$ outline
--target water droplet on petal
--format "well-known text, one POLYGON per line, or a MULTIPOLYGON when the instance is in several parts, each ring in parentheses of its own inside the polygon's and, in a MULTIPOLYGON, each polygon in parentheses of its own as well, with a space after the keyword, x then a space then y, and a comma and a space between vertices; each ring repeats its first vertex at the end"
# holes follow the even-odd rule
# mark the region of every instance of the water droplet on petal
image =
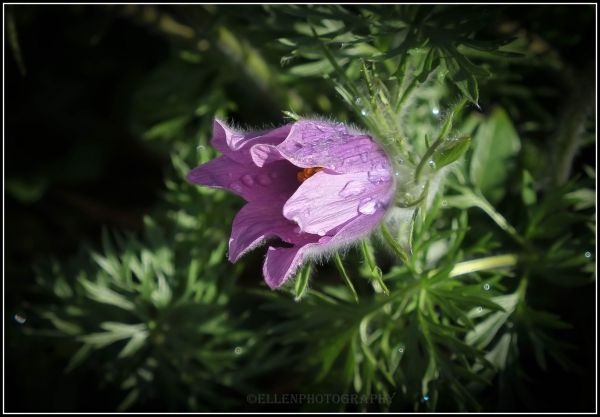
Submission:
POLYGON ((375 200, 370 198, 366 198, 361 201, 358 207, 358 211, 363 214, 372 214, 376 211, 378 202, 375 200))
POLYGON ((242 181, 246 186, 250 186, 254 185, 254 181, 251 175, 247 174, 243 176, 242 177, 242 181))
POLYGON ((375 185, 380 184, 385 181, 388 175, 386 172, 382 171, 369 171, 367 175, 370 182, 375 185))
POLYGON ((260 174, 257 179, 258 183, 264 186, 271 184, 271 179, 265 174, 260 174))
POLYGON ((243 188, 241 184, 238 182, 234 182, 230 184, 229 183, 229 188, 237 192, 241 192, 243 188))
POLYGON ((357 195, 361 194, 364 190, 364 188, 362 184, 358 181, 349 181, 339 193, 340 198, 341 197, 348 197, 357 195))
POLYGON ((319 229, 321 230, 318 230, 317 234, 320 236, 325 236, 325 235, 327 231, 328 230, 323 229, 319 229))

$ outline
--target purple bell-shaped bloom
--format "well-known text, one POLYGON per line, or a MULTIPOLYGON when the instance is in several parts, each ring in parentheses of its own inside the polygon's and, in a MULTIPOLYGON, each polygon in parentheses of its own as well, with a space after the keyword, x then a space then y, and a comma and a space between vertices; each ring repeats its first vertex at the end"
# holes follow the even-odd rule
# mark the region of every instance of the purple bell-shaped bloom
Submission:
POLYGON ((308 259, 318 258, 356 241, 371 232, 382 220, 393 198, 395 185, 390 161, 379 145, 368 135, 354 131, 343 124, 316 120, 302 120, 265 132, 243 133, 232 129, 219 120, 214 120, 212 143, 223 155, 192 170, 187 177, 190 182, 216 188, 224 188, 241 196, 248 202, 235 217, 229 242, 229 260, 234 263, 245 253, 270 239, 276 238, 268 249, 263 269, 264 277, 270 288, 277 288, 294 275, 300 265, 308 259))

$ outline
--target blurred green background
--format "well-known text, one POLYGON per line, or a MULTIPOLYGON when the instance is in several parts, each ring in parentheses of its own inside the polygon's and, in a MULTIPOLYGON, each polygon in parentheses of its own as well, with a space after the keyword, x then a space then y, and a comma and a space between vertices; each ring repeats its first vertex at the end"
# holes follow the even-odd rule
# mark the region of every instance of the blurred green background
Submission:
MULTIPOLYGON (((197 162, 197 143, 206 143, 213 115, 225 116, 242 126, 269 126, 284 123, 283 111, 291 108, 300 114, 332 114, 343 120, 357 121, 321 76, 313 77, 281 67, 282 48, 276 41, 287 28, 278 22, 277 7, 245 6, 4 6, 5 32, 5 411, 112 411, 124 399, 121 389, 102 378, 104 358, 93 358, 78 372, 63 371, 79 344, 27 329, 44 329, 44 321, 35 310, 54 299, 39 287, 33 267, 57 261, 61 265, 84 255, 83 244, 99 249, 103 229, 143 233, 146 214, 162 219, 165 204, 178 201, 164 181, 184 181, 172 164, 173 151, 190 166, 197 162), (197 30, 193 37, 185 30, 191 26, 197 30)), ((520 156, 539 166, 539 173, 551 168, 551 161, 536 161, 535 146, 542 146, 550 131, 534 126, 540 119, 560 124, 563 106, 576 94, 575 101, 595 92, 595 45, 593 7, 504 6, 487 35, 503 25, 518 27, 537 49, 550 48, 575 75, 560 78, 551 54, 542 55, 549 65, 511 67, 512 79, 495 79, 480 88, 483 113, 488 115, 497 104, 505 105, 519 130, 533 145, 520 156)), ((523 370, 529 377, 531 396, 506 400, 492 395, 490 410, 592 411, 595 403, 595 294, 589 287, 546 289, 537 295, 547 300, 566 322, 576 324, 576 331, 567 331, 565 338, 579 349, 575 359, 580 369, 575 373, 550 364, 546 372, 533 365, 533 351, 524 350, 523 370)), ((261 286, 262 252, 250 254, 237 282, 242 288, 261 286)), ((594 136, 573 160, 572 175, 584 175, 584 166, 595 167, 594 136)), ((215 223, 225 235, 229 232, 230 216, 242 203, 230 197, 215 223)), ((148 411, 173 409, 165 395, 156 395, 133 408, 148 411)), ((294 388, 294 375, 258 375, 259 387, 273 387, 288 382, 294 388)), ((207 161, 214 153, 202 147, 201 158, 207 161)), ((326 268, 322 268, 323 279, 335 281, 326 268)), ((243 401, 232 408, 246 409, 243 401)), ((475 219, 474 229, 485 222, 475 219)), ((509 213, 512 205, 505 201, 504 206, 509 213)))

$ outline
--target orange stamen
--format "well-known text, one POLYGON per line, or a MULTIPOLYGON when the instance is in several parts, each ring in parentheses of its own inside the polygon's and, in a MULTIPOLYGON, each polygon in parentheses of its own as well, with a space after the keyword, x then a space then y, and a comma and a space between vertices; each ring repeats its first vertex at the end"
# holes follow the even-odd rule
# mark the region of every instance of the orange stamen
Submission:
POLYGON ((297 173, 297 180, 301 183, 303 182, 318 172, 323 170, 325 168, 319 167, 312 167, 308 168, 305 168, 297 173))

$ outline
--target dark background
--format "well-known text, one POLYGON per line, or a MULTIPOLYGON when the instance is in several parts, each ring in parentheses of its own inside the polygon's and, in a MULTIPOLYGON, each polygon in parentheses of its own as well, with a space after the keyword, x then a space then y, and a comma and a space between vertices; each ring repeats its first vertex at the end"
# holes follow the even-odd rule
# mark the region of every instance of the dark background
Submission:
MULTIPOLYGON (((23 315, 33 303, 44 301, 43 295, 36 294, 32 265, 51 256, 63 261, 75 254, 84 240, 98 246, 102 227, 139 232, 142 227, 142 218, 156 203, 163 188, 163 175, 170 163, 166 153, 156 145, 142 140, 131 126, 130 107, 133 93, 148 73, 168 56, 170 45, 165 38, 116 13, 113 6, 5 6, 5 214, 5 411, 112 411, 122 394, 102 386, 93 371, 76 379, 63 372, 69 350, 64 351, 50 339, 29 337, 15 318, 15 314, 23 315), (8 40, 7 8, 13 12, 23 65, 19 65, 8 40)), ((532 354, 524 363, 531 363, 531 369, 523 369, 531 377, 531 387, 536 394, 534 404, 518 398, 516 410, 593 411, 595 402, 595 334, 591 332, 573 335, 579 350, 580 372, 565 372, 552 363, 546 373, 535 367, 532 354)), ((578 8, 510 6, 505 9, 505 16, 544 36, 575 69, 595 64, 594 10, 590 7, 578 8)), ((593 329, 595 294, 590 291, 569 290, 556 309, 566 321, 580 323, 583 328, 593 329)), ((576 165, 595 165, 595 155, 588 151, 577 158, 576 165)), ((242 116, 249 120, 261 120, 262 111, 248 107, 242 116)), ((561 106, 560 97, 548 99, 547 108, 552 109, 561 106)), ((550 75, 528 74, 533 84, 550 75)), ((36 327, 30 320, 25 325, 36 327)))

